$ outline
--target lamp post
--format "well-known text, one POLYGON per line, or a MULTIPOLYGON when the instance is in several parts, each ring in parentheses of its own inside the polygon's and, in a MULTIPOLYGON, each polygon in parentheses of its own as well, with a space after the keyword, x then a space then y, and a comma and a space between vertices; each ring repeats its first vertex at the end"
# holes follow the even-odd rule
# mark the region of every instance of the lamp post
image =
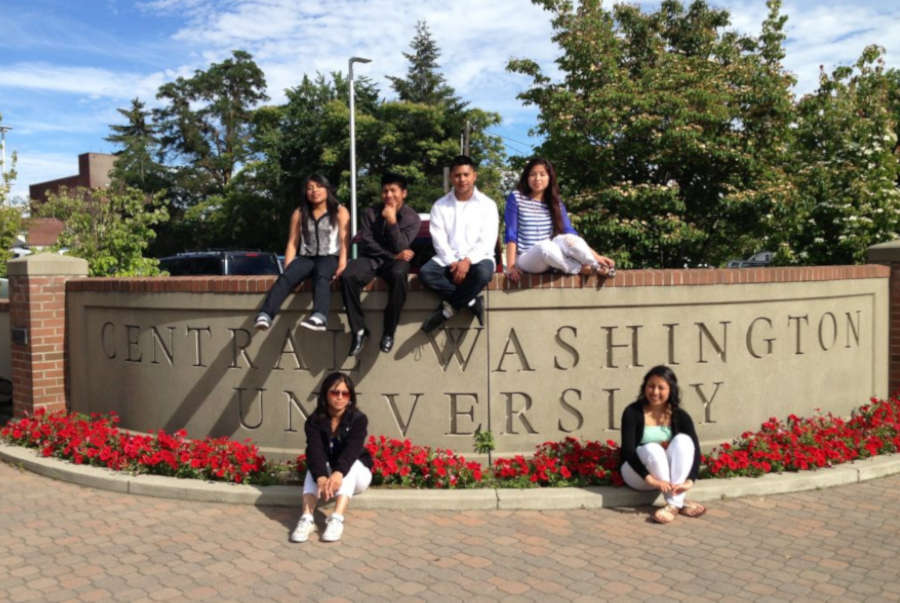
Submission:
MULTIPOLYGON (((353 63, 368 63, 372 60, 361 57, 351 57, 348 62, 349 80, 349 100, 350 122, 350 159, 351 181, 351 241, 355 238, 357 231, 357 214, 356 173, 355 138, 355 102, 354 98, 355 94, 354 86, 353 63)), ((352 244, 352 256, 355 260, 357 253, 356 244, 352 244)))
POLYGON ((12 128, 8 126, 4 126, 0 125, 0 175, 4 172, 6 168, 6 132, 10 131, 12 128))

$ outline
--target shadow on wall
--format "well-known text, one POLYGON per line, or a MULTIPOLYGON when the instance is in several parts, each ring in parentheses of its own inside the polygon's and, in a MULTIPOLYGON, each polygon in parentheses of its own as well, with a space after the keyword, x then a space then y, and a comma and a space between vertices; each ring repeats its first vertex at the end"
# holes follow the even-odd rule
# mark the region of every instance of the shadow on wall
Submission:
MULTIPOLYGON (((360 383, 374 367, 378 354, 365 354, 356 358, 347 357, 346 351, 350 346, 351 334, 342 326, 340 332, 332 331, 312 336, 296 321, 283 331, 279 332, 280 321, 271 330, 264 333, 255 332, 252 313, 237 327, 231 345, 225 345, 209 363, 203 374, 184 396, 162 428, 170 432, 183 428, 208 401, 216 388, 235 363, 246 363, 248 358, 242 356, 243 345, 249 344, 250 338, 261 337, 262 343, 254 358, 279 359, 285 356, 285 349, 296 350, 296 357, 304 359, 305 369, 317 385, 325 375, 337 370, 349 373, 360 383), (331 338, 332 353, 323 353, 322 341, 324 337, 331 338)), ((230 403, 224 406, 221 413, 209 431, 209 435, 234 437, 244 420, 252 422, 254 392, 258 385, 265 382, 275 368, 272 363, 265 364, 259 363, 253 372, 247 371, 233 390, 246 393, 246 400, 238 399, 238 413, 230 403)), ((397 353, 401 357, 429 343, 430 338, 417 330, 410 336, 401 340, 397 353)), ((297 401, 308 415, 315 409, 317 390, 308 394, 305 399, 297 401)), ((403 316, 400 323, 420 323, 420 317, 403 316)), ((370 341, 369 345, 374 348, 375 343, 370 341)))

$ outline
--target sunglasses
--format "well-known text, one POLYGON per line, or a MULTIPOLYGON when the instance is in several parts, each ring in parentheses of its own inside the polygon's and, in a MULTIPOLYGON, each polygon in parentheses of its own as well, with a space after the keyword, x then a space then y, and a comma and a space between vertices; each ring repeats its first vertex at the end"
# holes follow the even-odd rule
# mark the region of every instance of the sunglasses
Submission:
POLYGON ((337 398, 350 398, 350 390, 341 390, 331 389, 333 390, 328 390, 328 394, 333 396, 337 398))

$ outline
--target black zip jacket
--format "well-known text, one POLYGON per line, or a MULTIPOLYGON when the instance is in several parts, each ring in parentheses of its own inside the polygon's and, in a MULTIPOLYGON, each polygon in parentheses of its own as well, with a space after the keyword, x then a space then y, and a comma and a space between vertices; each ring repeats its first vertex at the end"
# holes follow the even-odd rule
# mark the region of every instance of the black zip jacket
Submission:
POLYGON ((367 433, 367 416, 360 411, 348 409, 342 417, 336 433, 331 434, 330 419, 314 413, 305 421, 306 447, 306 458, 307 466, 314 479, 331 476, 325 463, 334 471, 340 471, 343 476, 347 474, 354 461, 359 460, 370 469, 374 466, 371 456, 364 446, 367 433))
POLYGON ((386 262, 393 261, 396 254, 406 249, 410 248, 419 231, 420 225, 420 218, 415 210, 404 204, 397 213, 397 222, 392 225, 388 224, 381 214, 384 207, 382 202, 366 209, 363 213, 358 233, 359 241, 359 256, 374 259, 378 266, 386 262))

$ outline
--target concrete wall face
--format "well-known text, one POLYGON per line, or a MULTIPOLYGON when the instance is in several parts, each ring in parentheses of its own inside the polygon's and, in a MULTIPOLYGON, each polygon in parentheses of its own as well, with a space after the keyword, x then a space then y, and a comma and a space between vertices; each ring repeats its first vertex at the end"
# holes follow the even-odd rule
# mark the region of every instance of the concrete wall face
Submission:
POLYGON ((428 292, 412 291, 391 355, 377 353, 384 293, 371 292, 365 300, 373 338, 360 359, 346 358, 350 338, 335 294, 327 333, 311 333, 298 326, 311 304, 308 292, 292 296, 268 333, 254 333, 251 320, 262 299, 259 293, 103 292, 84 287, 68 293, 70 401, 73 411, 118 411, 124 427, 147 431, 185 427, 191 436, 224 435, 236 438, 250 437, 267 449, 302 451, 304 418, 315 405, 315 391, 324 374, 337 369, 349 371, 358 384, 360 406, 370 417, 370 434, 412 438, 413 442, 471 452, 473 433, 480 428, 494 432, 500 452, 528 451, 541 442, 570 436, 617 440, 621 410, 635 398, 644 373, 655 364, 670 364, 681 379, 683 406, 692 414, 703 442, 712 445, 757 427, 770 416, 811 414, 817 408, 843 415, 869 398, 887 394, 887 278, 861 278, 810 282, 508 290, 488 291, 487 323, 482 329, 468 314, 457 316, 430 338, 417 330, 436 302, 428 292))

